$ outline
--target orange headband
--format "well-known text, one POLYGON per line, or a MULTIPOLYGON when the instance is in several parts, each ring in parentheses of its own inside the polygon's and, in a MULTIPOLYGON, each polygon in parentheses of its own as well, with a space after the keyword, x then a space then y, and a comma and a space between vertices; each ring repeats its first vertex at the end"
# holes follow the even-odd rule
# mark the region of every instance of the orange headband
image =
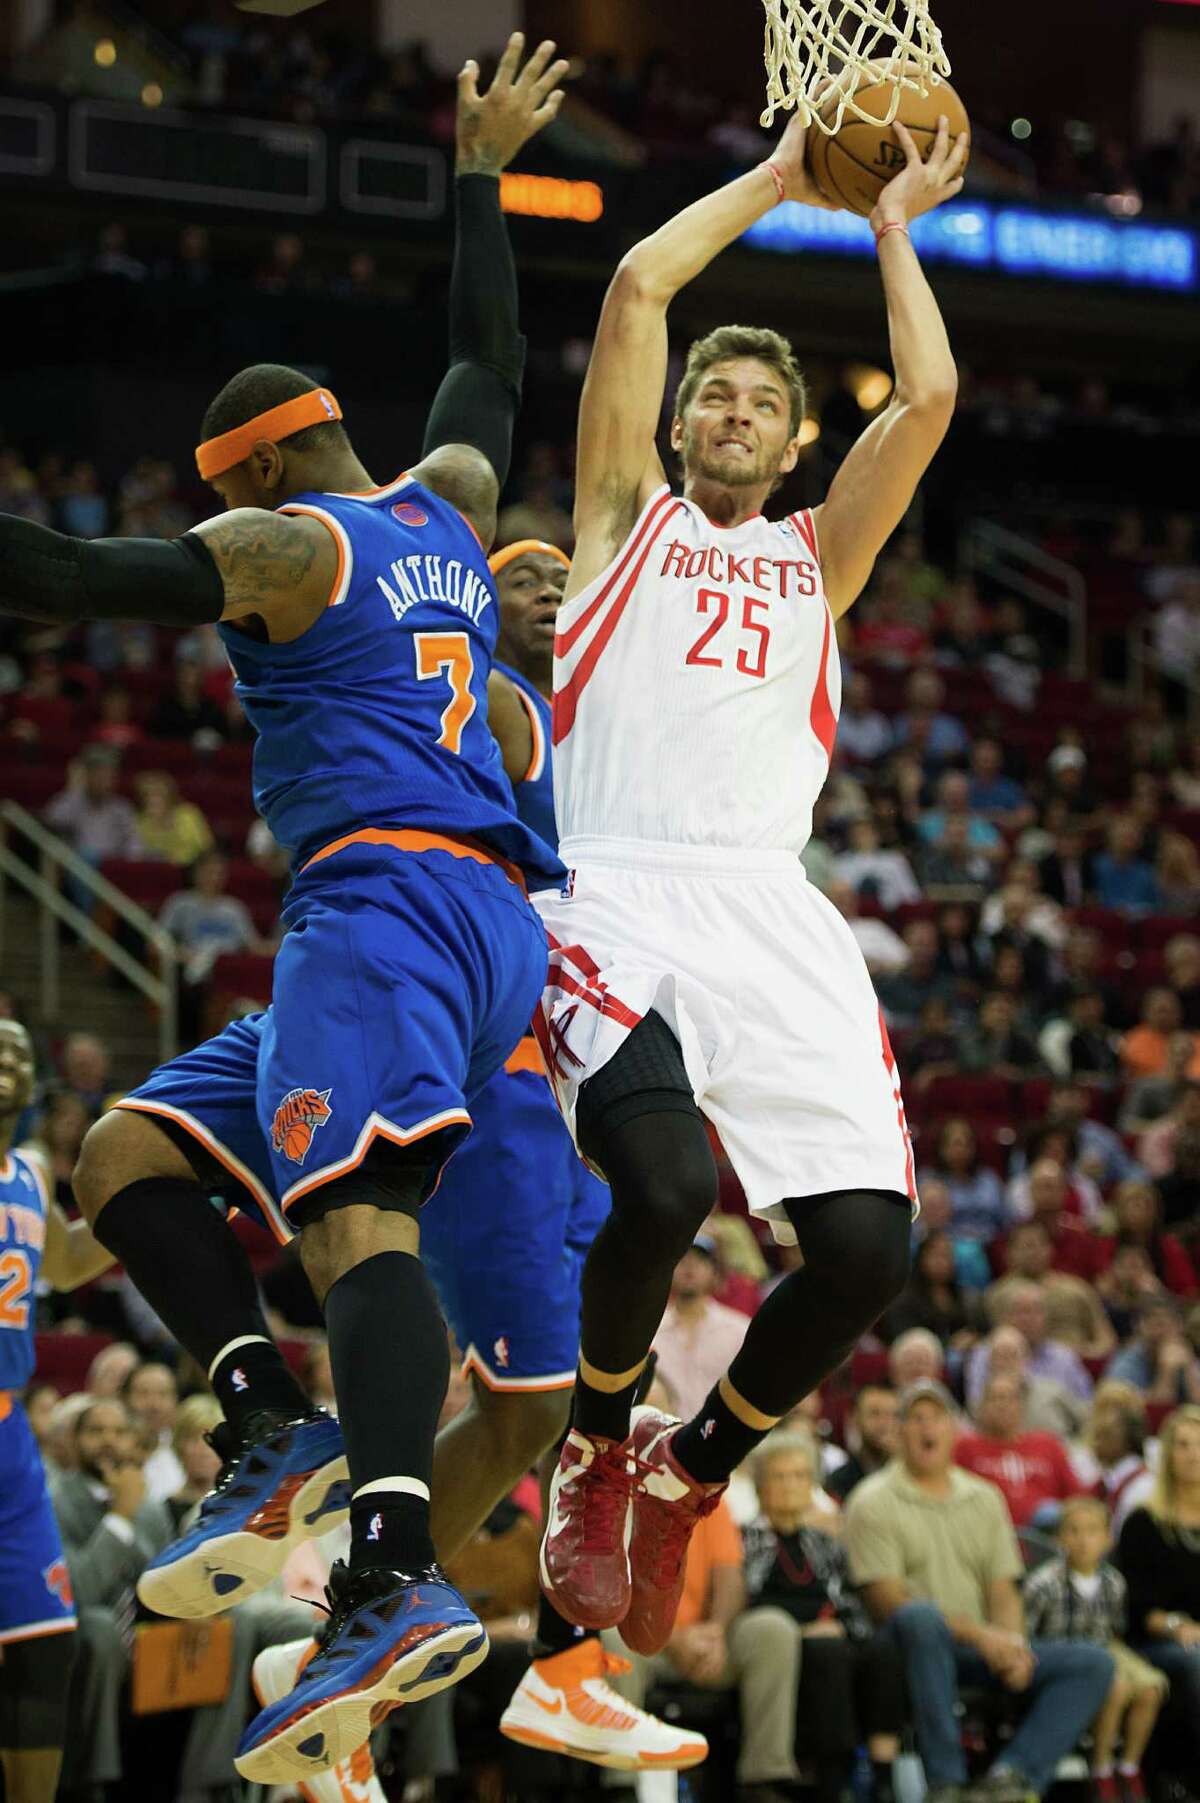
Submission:
POLYGON ((210 480, 245 460, 259 441, 278 442, 312 425, 327 423, 342 419, 342 410, 335 396, 328 389, 316 388, 266 411, 230 431, 201 443, 194 454, 201 479, 210 480))
POLYGON ((563 550, 555 545, 545 541, 530 538, 517 541, 494 553, 489 560, 489 568, 495 576, 510 563, 527 554, 541 554, 553 557, 569 570, 571 566, 571 560, 563 550))

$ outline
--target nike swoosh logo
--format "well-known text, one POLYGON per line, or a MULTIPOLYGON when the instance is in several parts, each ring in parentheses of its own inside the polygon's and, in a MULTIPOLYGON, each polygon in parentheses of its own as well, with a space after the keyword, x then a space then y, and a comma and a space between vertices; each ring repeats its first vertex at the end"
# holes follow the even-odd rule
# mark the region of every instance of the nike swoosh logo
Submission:
POLYGON ((537 1706, 547 1713, 556 1715, 562 1711, 564 1700, 560 1697, 552 1703, 547 1702, 535 1695, 533 1699, 537 1706))

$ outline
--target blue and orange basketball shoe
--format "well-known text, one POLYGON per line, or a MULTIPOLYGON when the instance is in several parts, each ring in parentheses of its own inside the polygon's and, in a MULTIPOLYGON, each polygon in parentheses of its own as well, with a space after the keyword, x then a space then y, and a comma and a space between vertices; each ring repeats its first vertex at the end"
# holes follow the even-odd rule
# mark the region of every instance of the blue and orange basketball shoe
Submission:
POLYGON ((225 1422, 208 1437, 225 1462, 215 1488, 203 1499, 195 1525, 149 1564, 137 1583, 138 1596, 147 1607, 164 1616, 191 1618, 213 1615, 245 1599, 280 1574, 293 1547, 347 1521, 349 1510, 348 1470, 339 1423, 321 1410, 292 1421, 266 1411, 251 1419, 240 1441, 225 1422))
POLYGON ((333 1567, 327 1592, 331 1613, 317 1635, 319 1651, 300 1673, 293 1691, 261 1711, 243 1735, 235 1761, 239 1774, 261 1784, 301 1783, 352 1756, 383 1717, 395 1706, 422 1700, 466 1677, 487 1655, 488 1639, 483 1625, 436 1564, 416 1574, 374 1567, 352 1572, 339 1560, 333 1567))

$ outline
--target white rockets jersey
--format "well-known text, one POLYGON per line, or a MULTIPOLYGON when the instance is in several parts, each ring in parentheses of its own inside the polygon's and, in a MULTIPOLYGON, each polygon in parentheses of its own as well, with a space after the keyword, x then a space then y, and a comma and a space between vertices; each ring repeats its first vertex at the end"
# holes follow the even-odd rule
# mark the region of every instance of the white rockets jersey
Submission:
POLYGON ((572 863, 572 841, 614 839, 731 848, 802 850, 811 833, 813 807, 828 774, 841 698, 841 673, 835 633, 822 582, 814 524, 809 511, 772 522, 759 515, 730 530, 718 527, 694 504, 662 487, 648 502, 621 551, 600 576, 560 608, 556 630, 553 720, 555 806, 564 860, 572 863))

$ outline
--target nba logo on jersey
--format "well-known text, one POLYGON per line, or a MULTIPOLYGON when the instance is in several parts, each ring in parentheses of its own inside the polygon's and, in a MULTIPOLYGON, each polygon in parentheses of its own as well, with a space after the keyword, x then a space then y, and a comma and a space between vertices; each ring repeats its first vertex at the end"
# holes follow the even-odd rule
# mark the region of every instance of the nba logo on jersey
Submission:
POLYGON ((275 1151, 298 1165, 302 1165, 311 1146, 315 1129, 325 1125, 333 1114, 328 1104, 331 1088, 320 1091, 310 1088, 297 1088, 290 1091, 278 1105, 272 1123, 272 1141, 275 1151))
POLYGON ((493 1354, 497 1368, 503 1370, 508 1368, 510 1361, 510 1350, 507 1336, 501 1336, 494 1341, 493 1354))

